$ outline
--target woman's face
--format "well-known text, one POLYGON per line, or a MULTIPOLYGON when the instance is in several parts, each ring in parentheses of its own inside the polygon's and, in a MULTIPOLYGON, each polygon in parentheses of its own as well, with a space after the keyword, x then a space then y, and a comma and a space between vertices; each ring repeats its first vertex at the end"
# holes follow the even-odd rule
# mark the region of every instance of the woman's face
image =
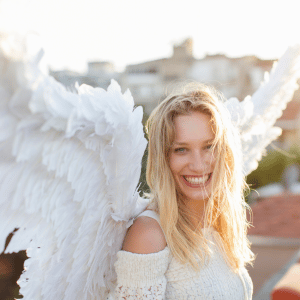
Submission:
POLYGON ((214 136, 210 123, 210 116, 199 112, 192 112, 188 115, 180 115, 176 117, 174 121, 175 129, 175 140, 171 149, 169 161, 170 167, 176 183, 176 187, 181 193, 187 201, 199 201, 207 199, 211 192, 211 184, 212 174, 214 170, 215 160, 211 149, 214 136))

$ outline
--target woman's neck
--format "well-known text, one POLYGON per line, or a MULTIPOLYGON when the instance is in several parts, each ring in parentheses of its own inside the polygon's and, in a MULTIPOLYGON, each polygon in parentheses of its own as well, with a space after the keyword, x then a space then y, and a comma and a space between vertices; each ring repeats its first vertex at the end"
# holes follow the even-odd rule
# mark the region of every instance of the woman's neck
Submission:
POLYGON ((199 228, 203 228, 205 212, 205 208, 207 204, 207 200, 201 200, 197 201, 193 200, 188 200, 186 201, 185 202, 186 208, 187 208, 189 212, 190 218, 191 223, 193 224, 195 229, 201 227, 199 228))

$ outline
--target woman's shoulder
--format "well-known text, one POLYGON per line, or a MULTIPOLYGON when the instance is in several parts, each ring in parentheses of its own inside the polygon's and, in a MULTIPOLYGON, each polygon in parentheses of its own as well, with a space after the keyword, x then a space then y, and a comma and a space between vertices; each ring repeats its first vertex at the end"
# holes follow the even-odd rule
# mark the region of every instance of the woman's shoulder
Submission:
POLYGON ((133 224, 128 230, 124 240, 122 250, 129 252, 141 254, 146 254, 155 253, 163 250, 167 245, 165 237, 161 227, 157 219, 153 218, 153 213, 151 218, 148 214, 137 217, 133 224))

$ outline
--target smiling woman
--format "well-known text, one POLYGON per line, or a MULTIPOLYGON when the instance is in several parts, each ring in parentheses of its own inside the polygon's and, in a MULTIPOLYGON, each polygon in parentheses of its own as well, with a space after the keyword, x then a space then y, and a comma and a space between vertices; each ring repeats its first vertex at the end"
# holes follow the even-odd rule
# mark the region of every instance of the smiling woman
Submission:
POLYGON ((247 263, 252 264, 254 257, 247 239, 247 228, 246 209, 250 207, 244 202, 243 191, 247 187, 242 173, 241 152, 237 133, 229 118, 221 96, 211 88, 201 85, 184 92, 169 96, 152 112, 147 124, 149 139, 147 174, 147 182, 152 192, 148 195, 151 201, 146 211, 139 215, 128 231, 116 263, 117 285, 114 295, 110 295, 111 299, 185 299, 189 296, 193 299, 252 299, 252 282, 245 268, 247 263))

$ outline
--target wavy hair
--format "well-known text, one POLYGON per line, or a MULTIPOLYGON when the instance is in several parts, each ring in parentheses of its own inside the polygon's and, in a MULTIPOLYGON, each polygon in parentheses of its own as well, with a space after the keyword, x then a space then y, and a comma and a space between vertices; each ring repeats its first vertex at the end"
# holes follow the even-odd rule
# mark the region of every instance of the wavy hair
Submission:
POLYGON ((197 84, 187 86, 179 93, 173 93, 158 105, 151 114, 146 125, 146 130, 149 139, 146 178, 151 192, 147 195, 151 200, 150 208, 157 210, 160 216, 161 225, 166 237, 167 243, 173 255, 182 263, 189 263, 195 270, 203 266, 206 257, 210 258, 211 251, 208 245, 209 241, 199 228, 194 228, 191 220, 192 214, 187 208, 181 195, 176 189, 175 181, 169 166, 169 155, 175 136, 174 118, 179 115, 187 115, 194 111, 203 113, 209 116, 214 135, 213 150, 215 161, 215 165, 211 183, 212 189, 205 208, 204 221, 200 226, 212 227, 218 232, 214 235, 226 261, 235 273, 248 263, 252 265, 255 257, 250 248, 250 243, 246 236, 250 224, 247 220, 246 210, 252 211, 250 207, 244 200, 244 191, 248 189, 242 170, 242 154, 238 134, 230 120, 230 116, 224 105, 224 97, 210 86, 197 84))

